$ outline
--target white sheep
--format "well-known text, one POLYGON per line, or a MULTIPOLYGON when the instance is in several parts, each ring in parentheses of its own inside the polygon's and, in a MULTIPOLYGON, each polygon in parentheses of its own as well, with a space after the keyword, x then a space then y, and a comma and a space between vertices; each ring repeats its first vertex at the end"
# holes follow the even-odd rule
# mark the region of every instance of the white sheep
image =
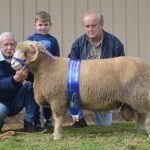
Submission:
MULTIPOLYGON (((94 111, 100 111, 113 110, 122 107, 122 113, 123 117, 127 120, 133 119, 136 113, 136 121, 138 128, 143 129, 144 127, 149 135, 150 133, 150 101, 149 97, 150 77, 150 67, 146 64, 139 58, 125 56, 123 57, 118 57, 109 59, 85 60, 81 61, 80 78, 80 84, 79 82, 80 90, 81 108, 94 111)), ((63 118, 67 111, 67 98, 67 79, 69 58, 55 57, 48 53, 43 46, 36 42, 34 43, 27 41, 25 42, 19 43, 11 63, 13 68, 16 70, 22 67, 22 65, 28 65, 32 71, 34 75, 35 79, 34 84, 34 88, 35 98, 38 104, 43 105, 50 105, 52 109, 54 121, 54 140, 62 138, 62 126, 63 118)))

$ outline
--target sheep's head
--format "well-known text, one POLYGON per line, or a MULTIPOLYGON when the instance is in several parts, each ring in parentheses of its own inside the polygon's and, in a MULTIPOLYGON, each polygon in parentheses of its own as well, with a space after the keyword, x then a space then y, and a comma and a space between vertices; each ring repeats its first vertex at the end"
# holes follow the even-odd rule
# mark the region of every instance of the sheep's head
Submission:
POLYGON ((15 53, 12 59, 11 64, 12 68, 16 70, 20 69, 23 66, 27 66, 32 62, 33 62, 37 59, 39 54, 46 49, 45 48, 45 47, 40 44, 37 42, 26 41, 24 42, 20 42, 17 46, 15 50, 15 53))

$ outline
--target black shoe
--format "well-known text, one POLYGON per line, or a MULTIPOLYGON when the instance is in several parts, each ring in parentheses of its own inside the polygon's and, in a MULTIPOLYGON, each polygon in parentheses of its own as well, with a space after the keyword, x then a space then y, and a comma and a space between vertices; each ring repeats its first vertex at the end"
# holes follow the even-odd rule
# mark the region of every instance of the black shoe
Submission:
POLYGON ((52 122, 49 120, 47 120, 44 124, 44 129, 51 130, 49 129, 53 128, 52 122))
POLYGON ((71 126, 75 128, 80 128, 87 127, 87 124, 84 118, 80 119, 79 119, 78 123, 77 121, 73 122, 75 123, 71 126))
POLYGON ((32 123, 25 120, 24 121, 24 132, 31 132, 35 131, 34 127, 32 123))
POLYGON ((41 123, 40 121, 36 121, 35 123, 34 121, 34 129, 37 131, 41 131, 42 130, 41 123))

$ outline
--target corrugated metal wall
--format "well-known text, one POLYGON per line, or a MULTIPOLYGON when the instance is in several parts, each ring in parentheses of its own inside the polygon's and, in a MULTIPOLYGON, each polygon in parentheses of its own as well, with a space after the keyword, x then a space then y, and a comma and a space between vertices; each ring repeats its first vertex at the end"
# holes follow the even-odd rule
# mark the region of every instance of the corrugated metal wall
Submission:
POLYGON ((86 10, 98 10, 102 12, 104 16, 104 29, 114 34, 124 43, 125 49, 127 55, 138 56, 143 58, 150 63, 150 10, 150 0, 0 0, 0 21, 1 19, 0 28, 0 33, 4 31, 12 31, 16 35, 18 42, 26 39, 27 35, 34 33, 34 17, 36 12, 42 10, 46 11, 51 14, 52 18, 53 25, 51 29, 51 34, 55 36, 58 40, 60 45, 62 55, 67 56, 70 50, 73 41, 80 35, 84 32, 81 21, 81 17, 86 10))

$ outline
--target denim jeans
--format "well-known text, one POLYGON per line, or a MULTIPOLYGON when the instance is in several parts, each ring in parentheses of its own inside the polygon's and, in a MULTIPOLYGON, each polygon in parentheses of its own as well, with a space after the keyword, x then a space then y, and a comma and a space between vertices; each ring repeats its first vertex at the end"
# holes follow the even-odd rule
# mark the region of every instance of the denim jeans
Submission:
MULTIPOLYGON (((50 107, 42 107, 42 113, 44 120, 45 123, 47 121, 45 120, 50 120, 50 119, 52 115, 52 111, 50 107)), ((40 106, 38 105, 36 106, 36 110, 35 121, 34 122, 36 123, 40 121, 40 106)))
POLYGON ((29 122, 33 122, 34 120, 35 115, 36 111, 36 103, 34 98, 33 87, 31 82, 27 81, 22 87, 18 93, 14 101, 10 103, 8 102, 0 102, 0 124, 2 123, 7 116, 13 116, 17 114, 25 107, 25 110, 24 119, 29 122))
MULTIPOLYGON (((112 125, 112 112, 114 111, 107 111, 103 112, 94 112, 95 117, 94 117, 96 125, 99 126, 108 126, 112 125)), ((80 119, 84 118, 84 114, 82 110, 80 110, 80 114, 79 119, 80 119)))
POLYGON ((108 126, 112 125, 112 111, 106 111, 104 112, 94 112, 96 125, 99 126, 108 126))

